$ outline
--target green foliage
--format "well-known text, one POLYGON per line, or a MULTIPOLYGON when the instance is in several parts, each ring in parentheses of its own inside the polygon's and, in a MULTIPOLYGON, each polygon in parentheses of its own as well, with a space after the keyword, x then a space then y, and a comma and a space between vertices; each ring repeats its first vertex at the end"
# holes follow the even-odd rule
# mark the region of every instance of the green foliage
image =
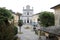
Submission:
POLYGON ((14 29, 12 25, 8 23, 7 26, 5 22, 4 21, 2 25, 0 25, 0 40, 13 40, 15 35, 14 34, 14 29))
POLYGON ((23 24, 23 21, 21 20, 18 21, 18 25, 20 28, 23 24))
POLYGON ((12 12, 7 9, 3 8, 0 8, 0 20, 11 20, 12 18, 12 12))
POLYGON ((21 26, 23 25, 23 21, 21 20, 19 20, 18 23, 19 29, 20 27, 20 33, 21 31, 21 26))
POLYGON ((14 27, 14 34, 16 35, 18 33, 18 29, 15 25, 14 27))
MULTIPOLYGON (((14 34, 15 36, 18 32, 18 29, 15 25, 14 27, 14 34)), ((14 36, 14 40, 17 40, 18 39, 17 35, 15 38, 14 36)))
POLYGON ((17 40, 18 38, 19 37, 15 37, 14 40, 17 40))
POLYGON ((53 26, 55 24, 54 20, 55 22, 54 15, 52 12, 43 11, 45 12, 42 12, 40 13, 38 21, 40 21, 40 25, 43 26, 48 27, 49 26, 53 26))
POLYGON ((13 40, 15 35, 16 35, 17 31, 17 27, 16 29, 11 23, 10 25, 9 20, 13 19, 12 18, 12 12, 7 9, 3 8, 0 8, 0 40, 13 40), (15 31, 16 31, 16 32, 15 33, 15 31))

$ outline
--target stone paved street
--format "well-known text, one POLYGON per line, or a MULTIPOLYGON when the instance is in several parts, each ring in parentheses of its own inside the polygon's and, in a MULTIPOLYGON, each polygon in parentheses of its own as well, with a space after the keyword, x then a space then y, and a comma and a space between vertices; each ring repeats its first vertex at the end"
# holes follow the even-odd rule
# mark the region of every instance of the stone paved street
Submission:
POLYGON ((23 34, 18 34, 18 36, 20 39, 21 40, 38 40, 38 37, 32 29, 33 28, 27 29, 26 30, 24 26, 23 25, 21 32, 22 30, 23 34))

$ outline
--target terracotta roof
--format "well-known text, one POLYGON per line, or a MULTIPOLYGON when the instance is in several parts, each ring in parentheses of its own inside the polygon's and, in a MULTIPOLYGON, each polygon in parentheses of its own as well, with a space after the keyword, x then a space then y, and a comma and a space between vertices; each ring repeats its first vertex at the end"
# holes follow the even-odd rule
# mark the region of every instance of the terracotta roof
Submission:
POLYGON ((50 8, 52 9, 56 9, 54 8, 60 7, 60 4, 57 5, 53 7, 50 8))
POLYGON ((59 36, 60 36, 60 26, 52 26, 48 27, 47 28, 45 27, 41 27, 40 30, 43 31, 50 33, 55 34, 59 36))

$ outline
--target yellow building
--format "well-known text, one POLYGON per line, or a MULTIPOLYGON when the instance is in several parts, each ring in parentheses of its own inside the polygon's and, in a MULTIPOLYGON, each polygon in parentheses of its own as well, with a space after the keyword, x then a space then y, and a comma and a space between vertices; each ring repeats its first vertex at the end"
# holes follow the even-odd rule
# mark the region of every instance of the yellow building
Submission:
POLYGON ((59 4, 55 6, 50 9, 54 9, 55 13, 55 24, 56 26, 60 25, 60 4, 59 4))
MULTIPOLYGON (((60 27, 60 4, 57 5, 53 7, 51 9, 54 9, 55 12, 55 25, 56 25, 56 28, 58 26, 60 27)), ((59 29, 56 29, 59 30, 59 31, 56 32, 56 33, 58 32, 60 33, 60 30, 59 29)), ((60 40, 60 36, 58 37, 58 40, 60 40)), ((59 34, 60 35, 60 34, 59 34)))
POLYGON ((19 15, 22 15, 19 13, 13 13, 12 15, 14 16, 13 23, 14 21, 14 25, 18 26, 18 21, 20 17, 19 15))
POLYGON ((38 14, 34 14, 32 17, 32 21, 33 23, 31 24, 36 25, 37 28, 39 25, 38 21, 39 15, 41 13, 36 13, 38 14))
POLYGON ((34 14, 32 18, 32 21, 37 23, 38 22, 39 12, 38 14, 34 14))

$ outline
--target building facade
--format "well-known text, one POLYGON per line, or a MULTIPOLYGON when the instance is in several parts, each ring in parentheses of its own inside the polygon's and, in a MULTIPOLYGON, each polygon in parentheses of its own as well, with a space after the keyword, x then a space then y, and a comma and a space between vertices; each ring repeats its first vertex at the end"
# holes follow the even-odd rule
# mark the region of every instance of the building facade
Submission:
POLYGON ((21 19, 22 19, 24 24, 31 24, 32 23, 32 19, 33 11, 33 7, 31 10, 30 7, 31 6, 27 5, 25 10, 23 6, 23 13, 21 17, 21 19))
POLYGON ((31 9, 29 5, 27 5, 25 9, 23 6, 23 12, 21 17, 20 18, 22 21, 23 19, 23 24, 28 24, 33 25, 37 25, 37 21, 38 17, 36 13, 35 15, 33 12, 33 6, 31 9))
POLYGON ((32 25, 39 26, 38 20, 39 16, 39 13, 35 14, 32 16, 32 23, 33 21, 32 25))
POLYGON ((17 13, 14 13, 12 14, 14 18, 13 21, 15 26, 18 26, 19 15, 18 17, 17 13))
POLYGON ((55 25, 58 26, 60 25, 60 4, 59 4, 55 6, 50 9, 54 9, 55 13, 55 25))

